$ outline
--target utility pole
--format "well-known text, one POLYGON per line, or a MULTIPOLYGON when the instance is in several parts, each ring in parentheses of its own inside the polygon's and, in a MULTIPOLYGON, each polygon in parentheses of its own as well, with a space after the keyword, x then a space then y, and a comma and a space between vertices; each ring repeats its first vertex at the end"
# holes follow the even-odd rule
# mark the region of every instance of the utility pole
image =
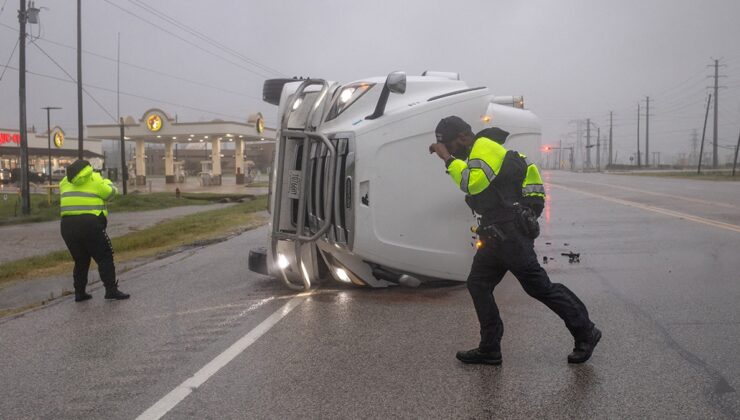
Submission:
POLYGON ((77 79, 78 113, 78 159, 83 159, 84 141, 83 110, 82 81, 82 58, 81 35, 81 0, 77 0, 77 79))
POLYGON ((586 130, 587 134, 586 155, 586 167, 589 168, 591 167, 591 157, 590 150, 591 146, 590 141, 590 132, 591 124, 590 119, 591 118, 587 119, 587 128, 586 130))
POLYGON ((705 115, 705 120, 704 122, 702 136, 698 163, 697 174, 701 173, 702 160, 703 156, 704 144, 706 131, 706 127, 708 118, 709 109, 711 102, 712 96, 713 95, 709 94, 707 104, 705 115))
POLYGON ((714 122, 713 131, 713 152, 712 167, 716 169, 718 166, 718 87, 718 80, 719 76, 718 71, 719 66, 718 62, 719 60, 715 59, 714 62, 715 73, 714 76, 714 113, 713 124, 714 122))
POLYGON ((562 170, 562 139, 559 140, 558 160, 558 169, 562 170))
POLYGON ((26 0, 20 0, 20 9, 18 15, 20 29, 19 30, 19 91, 20 139, 20 161, 21 171, 20 175, 21 201, 22 215, 30 215, 30 188, 28 174, 29 167, 28 160, 27 126, 26 113, 26 76, 25 53, 26 23, 28 17, 26 10, 26 0))
POLYGON ((738 140, 735 151, 733 163, 732 176, 734 177, 736 173, 736 168, 738 157, 738 152, 740 149, 740 134, 738 137, 738 140))
MULTIPOLYGON (((577 125, 576 143, 574 151, 578 151, 579 154, 582 153, 582 126, 583 120, 577 120, 576 127, 577 125)), ((575 171, 576 169, 574 165, 575 160, 575 156, 572 156, 572 171, 575 171)), ((582 161, 582 155, 580 155, 578 159, 582 161)))
POLYGON ((649 118, 650 114, 649 113, 649 96, 647 96, 646 99, 646 131, 645 129, 646 136, 645 159, 645 164, 648 169, 650 165, 649 162, 649 118))
POLYGON ((47 112, 47 132, 48 154, 48 166, 49 186, 53 185, 52 184, 52 172, 51 143, 50 119, 50 110, 59 110, 63 108, 59 107, 43 107, 47 112))
POLYGON ((697 155, 698 139, 698 133, 696 129, 692 129, 691 150, 691 156, 692 156, 689 160, 689 165, 693 165, 697 155))
MULTIPOLYGON (((582 161, 583 160, 582 149, 582 128, 583 120, 577 119, 579 120, 570 120, 567 124, 576 124, 576 130, 575 132, 576 136, 576 140, 574 146, 575 150, 579 153, 578 159, 582 161)), ((576 168, 572 168, 574 172, 576 168)))
POLYGON ((117 37, 117 92, 116 90, 117 96, 117 116, 120 120, 121 115, 120 114, 120 31, 117 37))
POLYGON ((120 136, 120 143, 121 165, 121 171, 122 187, 123 195, 127 195, 127 178, 128 178, 126 162, 125 151, 125 141, 124 122, 124 118, 119 118, 120 136))
POLYGON ((597 171, 599 172, 601 171, 600 164, 601 157, 600 138, 600 127, 597 127, 597 143, 596 141, 597 154, 596 159, 597 157, 597 171))
POLYGON ((640 104, 638 101, 637 116, 637 164, 638 170, 641 166, 640 141, 640 121, 641 117, 640 108, 640 104))
POLYGON ((609 150, 608 165, 610 166, 614 163, 613 160, 613 136, 612 138, 613 132, 613 113, 614 112, 610 111, 610 117, 609 138, 609 150))

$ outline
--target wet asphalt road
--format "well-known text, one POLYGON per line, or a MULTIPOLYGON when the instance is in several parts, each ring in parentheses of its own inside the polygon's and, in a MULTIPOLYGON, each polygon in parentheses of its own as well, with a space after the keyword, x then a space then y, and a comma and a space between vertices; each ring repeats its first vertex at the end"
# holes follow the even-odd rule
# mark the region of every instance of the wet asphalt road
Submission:
POLYGON ((455 351, 477 345, 477 321, 464 286, 378 290, 351 289, 330 283, 299 299, 275 281, 248 271, 245 257, 250 247, 264 243, 267 231, 262 228, 211 246, 182 252, 122 274, 120 287, 134 296, 127 302, 105 302, 97 289, 93 300, 77 305, 69 298, 16 318, 0 321, 0 418, 135 418, 285 305, 295 301, 299 305, 170 410, 164 418, 605 418, 739 418, 740 406, 740 183, 719 183, 624 176, 546 172, 550 202, 543 218, 543 236, 536 241, 540 257, 549 256, 546 267, 553 281, 564 283, 578 294, 605 335, 589 363, 572 367, 564 361, 573 344, 561 321, 545 307, 527 296, 512 277, 507 277, 495 291, 506 327, 503 344, 504 364, 500 367, 461 365, 454 357, 455 351), (561 252, 581 252, 581 263, 570 264, 561 252))

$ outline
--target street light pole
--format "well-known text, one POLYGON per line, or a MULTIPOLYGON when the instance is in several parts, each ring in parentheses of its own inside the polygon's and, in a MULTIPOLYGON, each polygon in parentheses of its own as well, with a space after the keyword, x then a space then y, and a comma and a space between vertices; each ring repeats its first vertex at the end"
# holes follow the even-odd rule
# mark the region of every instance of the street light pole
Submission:
POLYGON ((43 107, 47 112, 47 133, 48 155, 48 168, 49 186, 53 185, 52 184, 52 173, 51 152, 51 142, 50 119, 50 110, 59 110, 63 108, 59 107, 43 107))

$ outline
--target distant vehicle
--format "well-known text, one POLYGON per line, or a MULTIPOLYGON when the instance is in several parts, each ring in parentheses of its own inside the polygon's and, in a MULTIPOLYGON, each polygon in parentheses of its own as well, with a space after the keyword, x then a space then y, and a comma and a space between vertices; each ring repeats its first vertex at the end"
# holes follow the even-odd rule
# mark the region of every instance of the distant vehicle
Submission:
MULTIPOLYGON (((37 172, 29 171, 28 176, 29 182, 34 183, 41 183, 45 182, 48 178, 45 174, 41 172, 37 172)), ((16 183, 20 183, 20 168, 15 168, 11 170, 11 182, 16 183)))
POLYGON ((57 169, 52 171, 51 179, 56 182, 61 181, 66 175, 66 170, 64 169, 57 169))
POLYGON ((11 171, 7 169, 3 168, 1 169, 0 170, 0 184, 7 184, 11 182, 11 171))
POLYGON ((276 135, 276 153, 270 189, 271 226, 267 247, 250 252, 250 270, 280 278, 292 289, 307 289, 318 280, 329 276, 338 281, 359 286, 386 287, 399 284, 412 286, 431 281, 465 281, 475 252, 470 229, 478 223, 437 158, 428 154, 428 145, 435 141, 434 130, 439 119, 456 114, 471 124, 474 132, 496 125, 511 133, 506 143, 507 148, 524 153, 533 163, 540 160, 541 130, 538 118, 524 107, 523 98, 516 96, 495 96, 485 87, 470 87, 455 73, 426 72, 421 76, 408 76, 400 71, 387 76, 364 79, 344 85, 319 79, 272 79, 265 82, 263 92, 264 101, 278 106, 279 129, 276 135))

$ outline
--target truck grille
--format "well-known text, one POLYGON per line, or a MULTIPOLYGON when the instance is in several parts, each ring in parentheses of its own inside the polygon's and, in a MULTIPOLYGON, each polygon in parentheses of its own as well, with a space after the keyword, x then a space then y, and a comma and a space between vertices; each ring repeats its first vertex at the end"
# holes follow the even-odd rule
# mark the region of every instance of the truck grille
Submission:
MULTIPOLYGON (((349 138, 330 138, 337 152, 337 162, 333 185, 328 185, 330 166, 328 160, 329 156, 326 145, 318 142, 311 142, 307 164, 301 162, 303 154, 303 146, 296 147, 294 155, 293 168, 302 172, 302 176, 308 177, 306 196, 305 230, 313 234, 317 232, 322 224, 328 217, 331 221, 331 228, 323 237, 331 242, 347 246, 351 248, 352 244, 354 227, 353 197, 354 155, 349 138), (326 198, 330 196, 329 188, 334 189, 334 199, 329 214, 325 214, 326 198)), ((291 199, 291 223, 296 226, 298 218, 298 199, 291 199)))

